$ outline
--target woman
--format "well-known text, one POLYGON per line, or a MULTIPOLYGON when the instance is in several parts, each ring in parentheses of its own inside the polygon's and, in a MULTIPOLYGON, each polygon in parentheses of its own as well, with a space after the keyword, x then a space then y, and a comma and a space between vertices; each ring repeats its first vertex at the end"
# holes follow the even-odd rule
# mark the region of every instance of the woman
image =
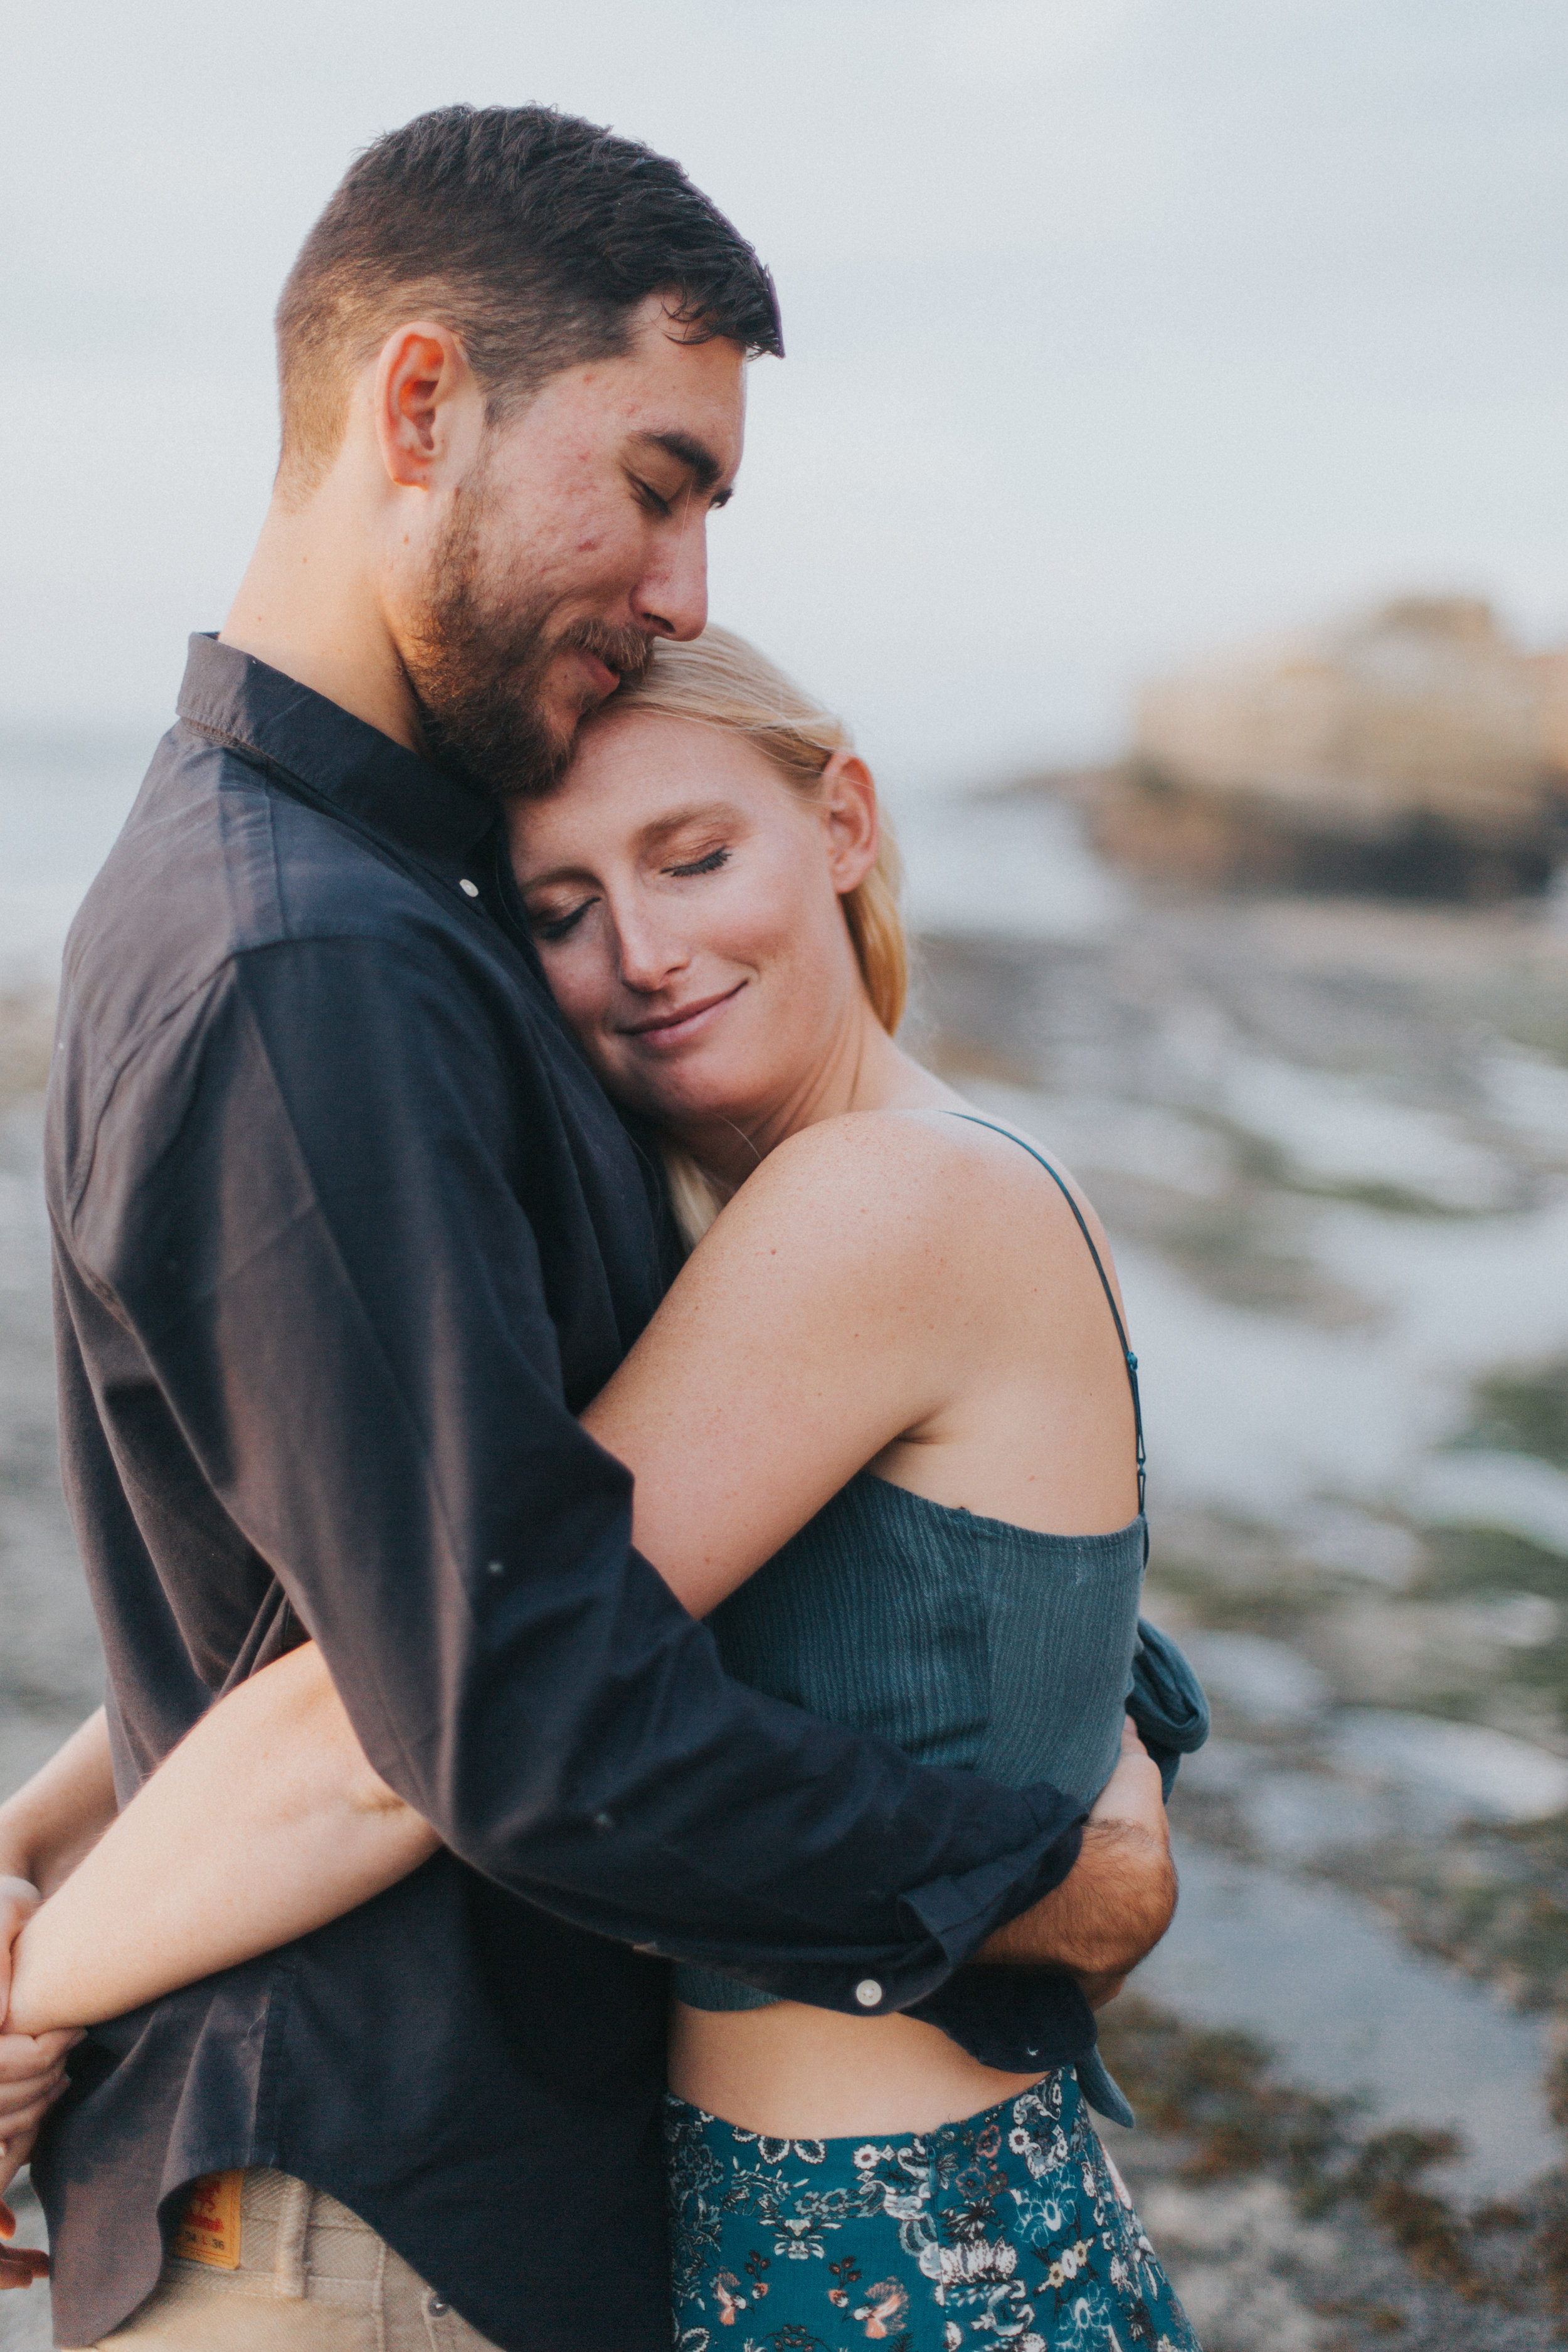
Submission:
MULTIPOLYGON (((516 875, 551 988, 605 1087, 664 1135, 675 1203, 694 1255, 650 1328, 584 1420, 636 1475, 635 1539, 695 1614, 710 1615, 731 1671, 820 1714, 882 1731, 926 1759, 1072 1790, 1132 1835, 1163 1843, 1158 1775, 1124 1728, 1144 1546, 1135 1374, 1091 1223, 1034 1147, 980 1118, 893 1043, 906 985, 894 851, 844 730, 741 641, 714 629, 691 646, 660 646, 648 676, 587 724, 566 786, 514 812, 516 875)), ((998 2337, 1034 2352, 1059 2344, 1188 2347, 1194 2341, 1091 2128, 1075 2074, 1001 2071, 914 2017, 845 2018, 686 1968, 676 1970, 668 2120, 677 2341, 696 2350, 726 2326, 760 2349, 879 2339, 952 2352, 998 2337)), ((26 2031, 107 2015, 335 1916, 426 1858, 432 1838, 371 1776, 309 1650, 216 1707, 18 1942, 13 2021, 26 2031), (300 1834, 281 1868, 256 1860, 238 1896, 161 1931, 149 1904, 134 1954, 106 1948, 86 1907, 120 1853, 156 1853, 157 1807, 205 1776, 238 1709, 310 1681, 315 1755, 353 1792, 327 1836, 300 1834)), ((74 1835, 62 1810, 51 1871, 74 1835)), ((182 1822, 164 1851, 191 1853, 182 1822)))

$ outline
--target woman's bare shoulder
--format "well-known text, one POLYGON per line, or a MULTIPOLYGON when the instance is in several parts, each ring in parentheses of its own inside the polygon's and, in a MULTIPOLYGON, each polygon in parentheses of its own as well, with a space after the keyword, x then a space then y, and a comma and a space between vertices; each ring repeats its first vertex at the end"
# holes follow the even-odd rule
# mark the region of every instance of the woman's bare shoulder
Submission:
POLYGON ((984 1186, 979 1159, 963 1142, 963 1130, 951 1116, 928 1110, 898 1108, 848 1113, 816 1122, 779 1143, 742 1187, 713 1228, 714 1234, 780 1220, 830 1223, 840 1230, 846 1216, 857 1219, 862 1239, 871 1231, 939 1223, 952 1213, 954 1183, 966 1192, 984 1186))
MULTIPOLYGON (((976 1263, 1013 1259, 1034 1238, 1049 1248, 1068 1211, 1056 1184, 1023 1147, 1022 1136, 933 1107, 851 1113, 817 1122, 779 1144, 734 1197, 699 1249, 714 1256, 774 1247, 787 1236, 802 1275, 816 1280, 829 1261, 869 1274, 911 1255, 921 1257, 928 1281, 942 1270, 965 1280, 976 1263)), ((1093 1208, 1047 1150, 1044 1157, 1062 1175, 1103 1246, 1093 1208)))

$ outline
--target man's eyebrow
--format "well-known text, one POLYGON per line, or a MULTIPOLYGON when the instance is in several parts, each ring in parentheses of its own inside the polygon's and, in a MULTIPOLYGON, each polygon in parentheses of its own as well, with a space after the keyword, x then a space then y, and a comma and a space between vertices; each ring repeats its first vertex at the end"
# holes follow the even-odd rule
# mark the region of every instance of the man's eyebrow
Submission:
MULTIPOLYGON (((723 468, 710 448, 697 437, 678 429, 666 431, 646 431, 634 436, 638 442, 658 447, 688 469, 697 488, 704 491, 711 489, 722 475, 723 468)), ((732 492, 727 488, 717 503, 727 501, 732 492)))

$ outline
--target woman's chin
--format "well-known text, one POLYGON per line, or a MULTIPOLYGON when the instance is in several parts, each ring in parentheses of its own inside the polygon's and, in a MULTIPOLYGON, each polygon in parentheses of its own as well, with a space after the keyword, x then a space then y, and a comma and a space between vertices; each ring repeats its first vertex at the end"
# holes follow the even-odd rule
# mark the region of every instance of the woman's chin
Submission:
POLYGON ((663 1059, 652 1066, 640 1059, 635 1067, 600 1072, 607 1090, 617 1102, 683 1139, 717 1126, 746 1128, 754 1112, 753 1089, 728 1083, 716 1057, 694 1052, 678 1058, 663 1059))

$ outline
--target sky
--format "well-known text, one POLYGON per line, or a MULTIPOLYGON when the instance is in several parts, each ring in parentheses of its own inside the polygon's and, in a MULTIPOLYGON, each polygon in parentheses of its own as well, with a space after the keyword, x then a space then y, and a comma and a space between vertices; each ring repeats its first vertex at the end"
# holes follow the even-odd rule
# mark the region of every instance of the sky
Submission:
POLYGON ((1 258, 11 425, 0 496, 0 730, 153 731, 167 722, 189 629, 219 625, 266 505, 276 444, 269 311, 294 251, 353 152, 380 131, 437 103, 547 100, 676 154, 770 261, 784 299, 788 359, 752 366, 748 453, 736 501, 712 526, 712 614, 755 638, 848 717, 889 787, 985 781, 1115 751, 1140 679, 1186 659, 1414 588, 1487 593, 1533 643, 1568 637, 1568 9, 1542 0, 447 0, 439 11, 402 0, 7 0, 0 119, 1 258))

